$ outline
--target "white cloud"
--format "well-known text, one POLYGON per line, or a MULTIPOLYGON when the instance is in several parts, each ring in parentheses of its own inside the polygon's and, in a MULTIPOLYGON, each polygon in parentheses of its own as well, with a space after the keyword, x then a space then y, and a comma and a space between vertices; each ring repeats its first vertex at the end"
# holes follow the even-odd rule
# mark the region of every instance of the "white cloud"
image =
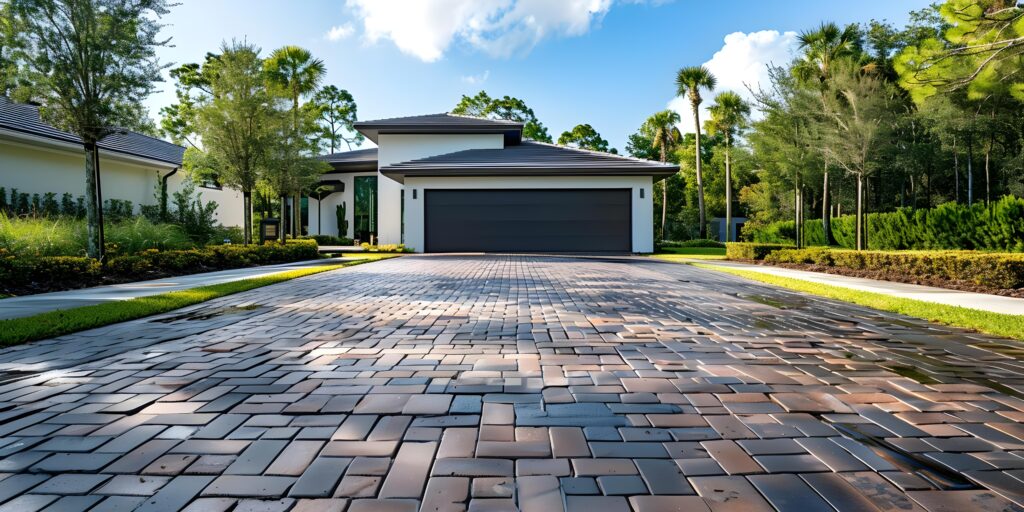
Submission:
POLYGON ((478 75, 468 75, 460 77, 461 81, 467 84, 472 85, 479 85, 485 83, 489 77, 489 70, 485 70, 484 72, 478 75))
POLYGON ((348 0, 347 5, 362 22, 366 41, 373 43, 388 38, 403 52, 427 62, 440 60, 453 43, 461 42, 495 57, 507 57, 528 51, 546 37, 561 36, 578 36, 586 33, 603 18, 616 0, 348 0))
MULTIPOLYGON (((711 104, 715 93, 727 90, 734 91, 749 101, 753 99, 750 90, 758 90, 759 86, 767 86, 769 80, 767 66, 771 64, 784 65, 793 58, 797 42, 797 35, 794 31, 781 33, 772 29, 750 33, 736 32, 727 35, 724 39, 724 46, 703 64, 717 77, 717 87, 715 92, 702 94, 704 100, 701 107, 701 122, 708 118, 707 106, 711 104)), ((685 133, 694 131, 692 112, 688 98, 676 97, 669 102, 668 108, 679 112, 682 120, 678 128, 685 133)))
POLYGON ((350 22, 342 25, 332 27, 325 36, 329 41, 337 41, 348 38, 355 32, 355 26, 350 22))

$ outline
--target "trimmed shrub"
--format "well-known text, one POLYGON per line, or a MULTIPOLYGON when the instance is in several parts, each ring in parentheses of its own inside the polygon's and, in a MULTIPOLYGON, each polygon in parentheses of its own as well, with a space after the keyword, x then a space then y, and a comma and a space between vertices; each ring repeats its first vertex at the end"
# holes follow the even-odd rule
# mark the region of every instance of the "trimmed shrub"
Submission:
MULTIPOLYGON (((977 203, 971 206, 948 202, 931 209, 900 209, 894 212, 870 213, 866 216, 867 228, 867 248, 874 250, 909 250, 924 249, 979 250, 1013 252, 1024 252, 1024 198, 1006 196, 989 204, 977 203)), ((747 240, 759 243, 793 243, 795 230, 793 220, 759 225, 750 222, 744 226, 743 237, 747 240)), ((855 248, 855 215, 845 215, 831 220, 833 237, 842 248, 855 248)), ((824 234, 820 218, 805 221, 805 245, 825 245, 824 234)))
POLYGON ((413 252, 413 250, 405 247, 404 244, 395 244, 373 245, 366 243, 362 243, 361 246, 365 252, 374 253, 402 253, 413 252))
POLYGON ((730 242, 726 244, 726 258, 732 260, 762 260, 771 253, 776 250, 791 248, 791 245, 771 244, 740 242, 730 242))
POLYGON ((725 243, 709 239, 691 239, 693 240, 656 242, 659 247, 690 248, 724 248, 726 247, 725 243))
POLYGON ((316 241, 319 245, 330 246, 350 246, 355 242, 349 238, 340 237, 329 235, 313 235, 308 237, 316 241))
POLYGON ((76 286, 90 286, 100 284, 105 276, 121 280, 152 278, 151 273, 168 274, 186 274, 315 259, 319 257, 316 243, 311 240, 294 240, 285 245, 273 243, 260 246, 224 245, 197 249, 162 251, 152 249, 136 254, 110 258, 105 267, 90 258, 74 256, 38 257, 20 257, 0 248, 0 289, 12 289, 31 287, 46 289, 64 289, 76 286))
POLYGON ((930 252, 908 251, 869 251, 831 250, 822 248, 776 250, 763 258, 766 262, 775 264, 780 263, 811 264, 857 270, 877 271, 921 278, 933 278, 957 282, 967 282, 992 288, 1009 289, 1024 287, 1024 254, 996 253, 986 253, 970 251, 934 251, 930 252))

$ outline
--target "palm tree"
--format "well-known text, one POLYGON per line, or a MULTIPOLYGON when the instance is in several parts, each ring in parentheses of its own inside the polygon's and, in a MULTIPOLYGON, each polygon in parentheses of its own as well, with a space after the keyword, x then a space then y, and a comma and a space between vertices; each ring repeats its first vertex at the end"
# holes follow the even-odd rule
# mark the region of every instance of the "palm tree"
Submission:
MULTIPOLYGON (((682 138, 681 134, 676 126, 682 120, 677 112, 670 110, 664 110, 654 114, 645 121, 642 130, 650 135, 652 140, 652 147, 660 151, 660 162, 666 163, 668 154, 682 138)), ((668 177, 662 183, 663 200, 661 221, 662 235, 662 240, 667 240, 666 224, 667 216, 667 199, 668 177)))
POLYGON ((731 180, 731 149, 734 137, 744 127, 751 112, 751 106, 733 91, 725 91, 717 95, 714 99, 714 104, 709 107, 711 118, 709 125, 709 132, 723 134, 725 138, 725 169, 726 241, 732 241, 732 203, 731 180))
MULTIPOLYGON (((833 68, 837 61, 854 58, 861 53, 859 32, 854 24, 842 29, 834 23, 826 22, 815 29, 801 33, 798 38, 799 47, 804 53, 794 66, 793 72, 797 79, 806 84, 816 84, 822 93, 822 107, 826 106, 825 92, 827 84, 832 77, 833 68)), ((825 160, 823 167, 822 220, 826 246, 834 242, 830 227, 829 161, 825 160)), ((798 238, 801 234, 799 216, 797 222, 798 238)))
MULTIPOLYGON (((315 59, 309 51, 301 47, 288 45, 277 49, 264 61, 264 70, 269 84, 281 94, 292 101, 292 129, 297 133, 300 128, 300 119, 299 102, 300 98, 312 96, 317 90, 326 72, 323 60, 315 59)), ((294 191, 293 199, 292 221, 290 227, 293 237, 299 235, 299 226, 300 208, 298 191, 294 191)), ((282 202, 286 202, 286 196, 281 196, 282 202)), ((282 213, 286 207, 282 205, 282 213)))
POLYGON ((704 89, 711 91, 716 87, 716 78, 705 66, 691 66, 679 69, 676 80, 677 95, 689 97, 694 118, 696 158, 696 176, 698 192, 699 228, 699 238, 707 238, 706 217, 702 171, 701 142, 699 107, 702 100, 700 90, 704 89))

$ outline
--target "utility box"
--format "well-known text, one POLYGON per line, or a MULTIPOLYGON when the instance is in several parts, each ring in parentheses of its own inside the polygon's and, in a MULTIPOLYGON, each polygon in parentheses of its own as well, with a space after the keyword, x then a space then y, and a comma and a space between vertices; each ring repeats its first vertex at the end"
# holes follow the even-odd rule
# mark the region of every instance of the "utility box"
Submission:
POLYGON ((274 218, 267 218, 260 221, 259 228, 259 237, 261 246, 269 240, 277 240, 279 237, 280 219, 274 218))

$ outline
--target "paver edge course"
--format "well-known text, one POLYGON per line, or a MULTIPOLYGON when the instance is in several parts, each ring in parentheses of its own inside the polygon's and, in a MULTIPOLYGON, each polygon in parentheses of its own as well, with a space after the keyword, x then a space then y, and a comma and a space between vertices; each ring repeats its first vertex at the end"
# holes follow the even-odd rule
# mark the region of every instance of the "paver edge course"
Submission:
POLYGON ((0 348, 33 341, 55 337, 171 311, 217 298, 319 273, 400 256, 391 254, 380 254, 353 261, 304 268, 218 284, 113 302, 52 311, 25 317, 0 320, 0 348))
POLYGON ((1024 340, 1024 315, 1011 315, 899 297, 829 285, 794 278, 774 276, 754 271, 729 268, 719 265, 690 262, 686 263, 698 268, 720 272, 792 290, 869 307, 875 309, 897 313, 955 327, 963 328, 1018 340, 1024 340))

